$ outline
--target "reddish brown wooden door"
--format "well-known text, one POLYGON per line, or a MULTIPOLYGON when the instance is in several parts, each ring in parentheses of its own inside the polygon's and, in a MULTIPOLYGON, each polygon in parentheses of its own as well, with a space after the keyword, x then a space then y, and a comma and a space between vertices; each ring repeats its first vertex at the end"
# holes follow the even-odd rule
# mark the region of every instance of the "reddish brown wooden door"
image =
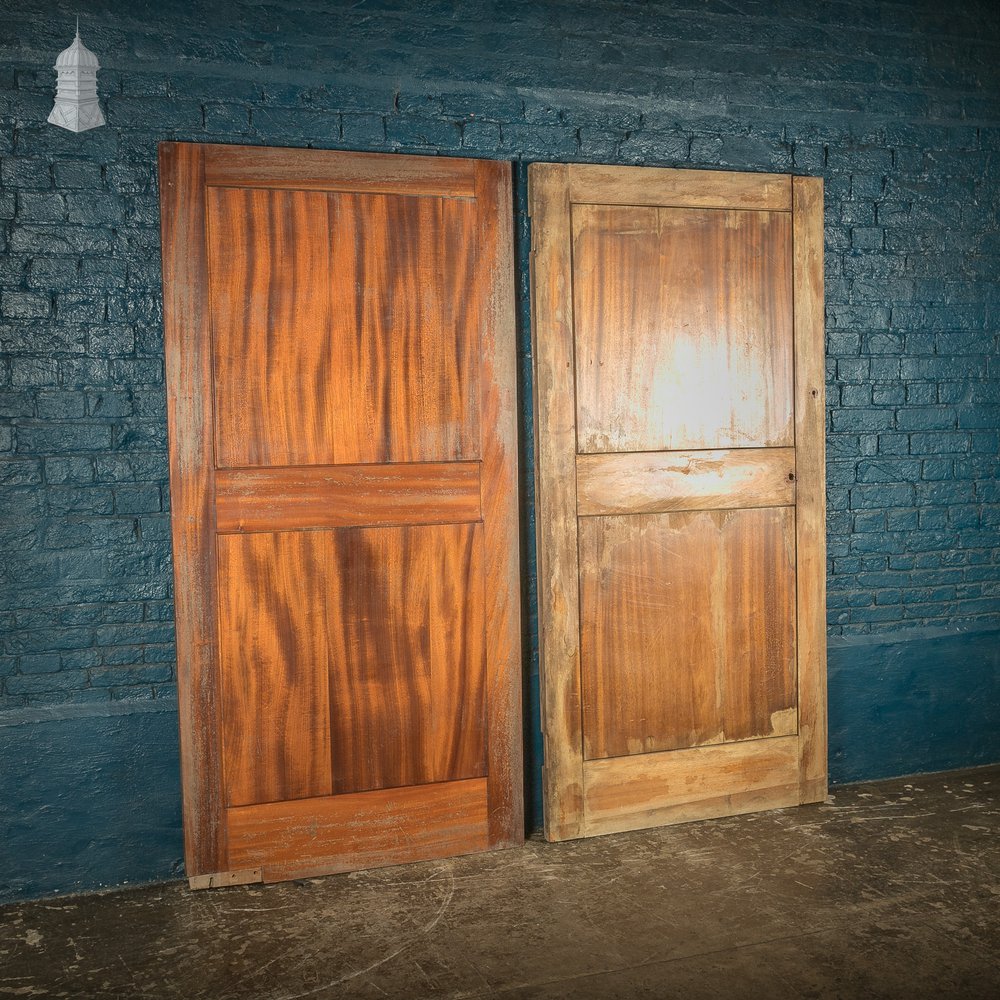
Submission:
POLYGON ((823 471, 822 182, 811 178, 580 165, 530 167, 537 409, 539 593, 543 681, 547 836, 560 839, 819 800, 826 792, 823 471))
POLYGON ((177 627, 187 870, 193 886, 273 880, 457 854, 514 844, 522 839, 510 178, 507 165, 479 161, 169 143, 160 152, 177 627))

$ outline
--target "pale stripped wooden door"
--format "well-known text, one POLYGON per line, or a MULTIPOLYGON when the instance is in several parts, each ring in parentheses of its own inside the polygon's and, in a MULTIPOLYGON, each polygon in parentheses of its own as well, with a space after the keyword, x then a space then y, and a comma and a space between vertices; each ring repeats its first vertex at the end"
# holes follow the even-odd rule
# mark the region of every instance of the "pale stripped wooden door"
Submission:
POLYGON ((810 178, 639 168, 538 164, 530 168, 537 463, 539 602, 542 667, 546 834, 561 839, 814 801, 826 795, 823 458, 822 181, 810 178))

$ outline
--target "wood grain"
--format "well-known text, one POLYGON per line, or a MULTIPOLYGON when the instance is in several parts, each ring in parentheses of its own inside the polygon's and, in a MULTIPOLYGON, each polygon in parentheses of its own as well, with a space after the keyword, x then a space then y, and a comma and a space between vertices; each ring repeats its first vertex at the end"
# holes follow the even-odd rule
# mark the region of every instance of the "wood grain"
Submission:
POLYGON ((168 369, 181 415, 171 427, 172 472, 189 476, 174 512, 178 557, 178 614, 179 646, 193 661, 181 666, 185 784, 188 873, 205 885, 252 873, 227 846, 223 799, 242 817, 277 817, 254 827, 254 848, 280 856, 268 879, 505 846, 521 840, 520 660, 511 187, 509 165, 438 158, 180 145, 181 170, 170 162, 164 169, 165 278, 181 286, 165 289, 178 351, 168 369), (329 821, 340 842, 316 845, 316 830, 329 821), (298 802, 327 802, 315 817, 298 802), (176 174, 188 186, 181 196, 171 190, 176 174), (372 840, 362 843, 367 815, 372 840), (193 439, 173 441, 175 428, 193 439))
POLYGON ((820 178, 793 178, 794 208, 796 352, 795 364, 797 469, 798 481, 796 525, 798 559, 797 612, 799 627, 798 661, 800 694, 801 772, 800 795, 802 802, 822 801, 827 795, 826 600, 825 443, 823 261, 823 183, 820 178))
POLYGON ((327 536, 332 543, 329 571, 321 587, 330 607, 330 723, 334 793, 343 793, 444 781, 485 775, 487 760, 485 610, 482 524, 417 527, 344 529, 327 536))
POLYGON ((519 538, 517 431, 512 415, 517 411, 516 332, 513 262, 513 189, 510 165, 479 160, 476 165, 476 193, 480 255, 477 267, 481 282, 491 293, 479 298, 482 307, 480 372, 481 404, 482 505, 486 539, 484 553, 485 586, 490 608, 485 618, 488 686, 487 709, 488 798, 490 846, 496 848, 520 845, 524 838, 521 660, 519 538))
POLYGON ((796 578, 795 511, 788 507, 747 509, 716 517, 726 521, 720 555, 723 590, 713 596, 718 603, 721 635, 717 634, 719 674, 722 681, 722 726, 726 742, 795 734, 798 729, 795 602, 796 578))
POLYGON ((576 205, 573 209, 573 276, 576 349, 577 437, 579 452, 613 452, 793 445, 792 364, 791 222, 786 213, 576 205))
POLYGON ((638 754, 795 732, 794 533, 790 508, 761 508, 736 511, 700 511, 581 519, 579 536, 581 660, 583 695, 583 748, 586 759, 638 754))
POLYGON ((208 199, 216 393, 216 451, 218 467, 274 466, 470 460, 479 459, 479 405, 475 373, 479 358, 476 205, 471 201, 365 194, 209 188, 208 199))
POLYGON ((230 858, 233 867, 261 868, 264 882, 269 882, 453 856, 488 849, 487 780, 481 778, 430 785, 235 808, 227 811, 230 858))
POLYGON ((186 872, 190 877, 226 869, 225 827, 222 812, 222 763, 219 697, 217 686, 217 627, 215 604, 214 470, 212 463, 211 319, 207 291, 207 265, 204 237, 204 154, 198 146, 163 142, 159 148, 160 189, 163 257, 165 354, 170 462, 171 523, 173 539, 178 688, 186 872))
POLYGON ((229 886, 255 884, 263 881, 262 871, 258 868, 242 870, 221 872, 188 877, 189 889, 195 890, 215 888, 229 886))
POLYGON ((795 494, 795 451, 789 448, 666 452, 645 452, 581 455, 576 459, 578 512, 581 516, 623 513, 650 513, 677 510, 743 508, 794 504, 795 494))
POLYGON ((302 466, 287 468, 220 470, 216 476, 216 522, 219 532, 249 532, 309 528, 463 522, 481 519, 480 463, 473 462, 338 466, 302 466))
POLYGON ((562 839, 769 808, 822 798, 826 790, 823 603, 822 182, 784 176, 605 167, 532 165, 529 172, 533 243, 539 592, 547 838, 562 839))
POLYGON ((543 786, 545 835, 548 840, 562 840, 581 836, 584 822, 580 677, 580 641, 578 611, 576 484, 575 469, 576 436, 573 397, 573 317, 568 166, 552 164, 529 165, 529 196, 532 231, 531 252, 536 470, 536 538, 538 569, 538 604, 544 750, 543 786))
POLYGON ((212 186, 331 191, 340 191, 466 198, 475 197, 475 169, 477 161, 461 158, 404 156, 364 153, 207 144, 203 147, 206 163, 206 182, 212 186))
POLYGON ((573 204, 677 206, 689 208, 742 209, 752 210, 790 211, 792 207, 791 179, 788 175, 760 173, 754 174, 724 171, 688 170, 681 169, 574 164, 569 167, 570 198, 573 204))
POLYGON ((328 585, 330 534, 319 532, 288 532, 246 535, 220 535, 218 541, 220 676, 227 806, 327 795, 332 792, 329 686, 330 656, 328 635, 332 625, 325 594, 328 585))
POLYGON ((798 803, 798 740, 795 736, 674 751, 666 753, 590 761, 585 765, 587 820, 586 834, 591 836, 793 805, 798 803))

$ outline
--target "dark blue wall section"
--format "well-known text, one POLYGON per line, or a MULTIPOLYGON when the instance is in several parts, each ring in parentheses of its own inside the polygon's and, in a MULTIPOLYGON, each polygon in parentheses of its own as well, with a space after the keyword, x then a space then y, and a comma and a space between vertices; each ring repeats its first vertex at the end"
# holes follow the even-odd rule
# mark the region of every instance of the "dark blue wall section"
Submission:
POLYGON ((0 901, 11 897, 40 895, 179 876, 183 869, 177 724, 175 707, 166 701, 161 705, 103 707, 73 706, 57 713, 48 708, 29 710, 0 719, 0 745, 3 749, 3 765, 0 769, 0 799, 5 811, 0 844, 0 869, 3 873, 0 901))
POLYGON ((844 782, 979 765, 1000 761, 1000 631, 933 633, 900 641, 866 636, 831 640, 829 652, 829 750, 831 781, 844 782))
POLYGON ((112 0, 0 0, 0 775, 0 898, 173 876, 179 854, 174 649, 155 146, 166 139, 492 157, 515 161, 525 590, 526 736, 529 813, 534 826, 541 818, 532 478, 531 349, 527 272, 526 163, 565 160, 786 172, 823 176, 826 190, 831 774, 840 781, 996 760, 1000 623, 1000 59, 1000 7, 992 0, 834 0, 814 5, 795 0, 366 0, 330 4, 307 0, 162 0, 154 5, 112 0), (70 42, 77 12, 83 38, 103 62, 98 82, 108 126, 78 136, 49 125, 56 54, 70 42))

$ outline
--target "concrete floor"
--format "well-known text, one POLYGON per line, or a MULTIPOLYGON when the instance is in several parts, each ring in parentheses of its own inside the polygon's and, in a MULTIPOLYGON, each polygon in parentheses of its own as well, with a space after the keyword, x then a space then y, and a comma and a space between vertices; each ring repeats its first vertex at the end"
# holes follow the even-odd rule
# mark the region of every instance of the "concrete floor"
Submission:
POLYGON ((342 997, 669 998, 1000 997, 1000 767, 837 788, 829 804, 556 845, 533 841, 520 850, 274 886, 238 887, 193 893, 177 883, 81 897, 27 903, 0 909, 0 997, 79 997, 289 1000, 342 997))

